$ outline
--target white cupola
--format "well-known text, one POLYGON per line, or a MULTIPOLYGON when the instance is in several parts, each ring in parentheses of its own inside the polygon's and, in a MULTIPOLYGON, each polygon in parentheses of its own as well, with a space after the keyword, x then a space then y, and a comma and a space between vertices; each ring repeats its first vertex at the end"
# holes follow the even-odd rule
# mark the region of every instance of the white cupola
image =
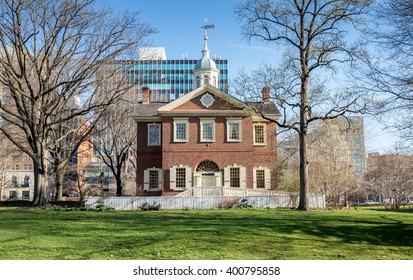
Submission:
POLYGON ((194 77, 193 80, 194 88, 199 88, 205 84, 209 84, 217 88, 218 88, 219 76, 219 70, 217 69, 215 61, 211 59, 207 44, 208 39, 206 31, 209 26, 210 29, 212 25, 208 26, 207 25, 202 28, 205 28, 204 44, 204 48, 202 51, 202 57, 197 63, 193 72, 194 77))

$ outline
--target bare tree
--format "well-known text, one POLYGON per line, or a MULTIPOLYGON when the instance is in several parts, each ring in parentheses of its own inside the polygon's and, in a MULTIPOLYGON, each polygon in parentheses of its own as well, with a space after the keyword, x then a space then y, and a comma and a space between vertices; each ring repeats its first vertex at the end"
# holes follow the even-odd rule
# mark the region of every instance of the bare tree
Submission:
POLYGON ((133 103, 127 101, 123 101, 109 107, 104 116, 97 127, 99 130, 93 134, 93 146, 100 156, 105 165, 109 167, 116 181, 116 196, 121 196, 123 193, 124 180, 128 173, 128 165, 133 146, 136 144, 137 135, 136 128, 136 124, 131 115, 134 109, 133 103))
POLYGON ((311 133, 309 137, 310 143, 309 150, 310 187, 314 192, 324 194, 326 198, 326 205, 329 207, 337 207, 340 205, 348 206, 348 201, 351 194, 358 189, 362 181, 362 174, 358 174, 352 164, 349 144, 345 140, 341 134, 338 126, 331 121, 324 121, 321 126, 311 133))
POLYGON ((145 37, 153 32, 153 28, 138 21, 137 14, 126 13, 118 16, 111 9, 99 8, 95 0, 11 0, 0 2, 0 83, 9 88, 10 104, 0 102, 0 117, 11 125, 11 130, 0 126, 0 129, 12 142, 33 159, 34 167, 34 206, 43 205, 46 201, 46 191, 48 172, 48 148, 49 144, 76 138, 78 142, 71 142, 72 149, 68 153, 68 158, 75 154, 78 147, 87 137, 108 106, 116 101, 128 88, 128 83, 119 83, 109 91, 105 87, 107 79, 119 74, 119 69, 114 61, 121 58, 133 58, 134 52, 145 37), (52 132, 58 126, 71 120, 76 120, 87 125, 88 129, 84 130, 84 124, 67 131, 50 141, 52 132), (27 140, 23 143, 14 140, 9 131, 19 131, 27 140), (80 106, 74 107, 69 104, 80 101, 80 106))
POLYGON ((10 167, 12 163, 12 157, 16 155, 19 155, 20 150, 13 144, 0 132, 0 187, 0 200, 2 200, 4 195, 3 193, 4 187, 8 186, 10 183, 10 181, 7 176, 7 171, 10 167))
POLYGON ((368 21, 367 29, 365 38, 371 45, 371 49, 375 50, 374 52, 366 53, 363 57, 367 67, 361 68, 354 80, 357 81, 357 86, 363 90, 373 92, 377 95, 381 95, 382 101, 376 105, 379 113, 388 113, 384 115, 388 126, 394 130, 401 133, 402 138, 406 141, 411 144, 413 140, 413 120, 412 116, 413 98, 413 16, 413 2, 410 0, 382 0, 377 2, 373 13, 371 14, 372 20, 368 21), (394 121, 389 123, 389 119, 394 121))
MULTIPOLYGON (((331 69, 337 64, 350 62, 354 59, 353 55, 357 48, 348 44, 344 39, 348 29, 354 26, 356 19, 365 13, 371 1, 361 0, 296 0, 282 1, 260 0, 248 0, 239 5, 235 11, 242 26, 242 33, 248 39, 258 39, 270 43, 284 43, 287 49, 282 67, 275 69, 270 66, 266 66, 252 74, 253 78, 248 80, 260 81, 273 89, 273 96, 284 117, 276 123, 283 128, 295 130, 299 137, 300 163, 300 191, 299 210, 310 210, 309 200, 307 136, 309 132, 309 126, 312 122, 322 119, 334 118, 347 112, 354 112, 363 109, 358 106, 361 99, 361 94, 346 91, 333 93, 327 91, 323 82, 315 77, 322 77, 321 73, 316 71, 331 69)), ((240 90, 245 93, 250 88, 251 82, 242 84, 247 86, 240 90)))
POLYGON ((383 201, 388 203, 393 210, 398 210, 403 203, 407 202, 410 197, 413 196, 413 188, 412 184, 413 180, 413 176, 411 172, 413 165, 413 156, 397 154, 389 154, 385 155, 369 155, 369 170, 367 174, 367 180, 370 184, 372 191, 384 198, 383 201))
MULTIPOLYGON (((362 174, 357 172, 351 157, 351 153, 349 145, 339 127, 334 120, 318 121, 316 126, 311 132, 308 137, 309 183, 309 188, 311 192, 325 195, 327 207, 335 207, 343 205, 347 206, 351 196, 354 192, 359 190, 362 183, 362 174)), ((299 192, 299 174, 298 170, 299 162, 299 151, 297 137, 294 137, 293 140, 281 142, 283 152, 279 155, 281 164, 279 165, 280 175, 280 190, 292 193, 299 192)))

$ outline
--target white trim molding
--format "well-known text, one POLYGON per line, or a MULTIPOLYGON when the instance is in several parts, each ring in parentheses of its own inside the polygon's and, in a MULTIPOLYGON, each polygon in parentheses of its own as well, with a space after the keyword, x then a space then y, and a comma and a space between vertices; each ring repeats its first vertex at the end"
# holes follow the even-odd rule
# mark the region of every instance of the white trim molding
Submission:
POLYGON ((271 171, 269 168, 260 166, 258 167, 253 168, 253 188, 256 189, 271 189, 271 171), (258 188, 258 184, 257 171, 263 171, 264 173, 264 177, 262 178, 264 181, 264 188, 258 188))
POLYGON ((267 140, 266 123, 253 123, 253 145, 256 146, 266 146, 267 144, 267 140), (263 142, 257 142, 257 140, 256 133, 257 133, 256 129, 258 126, 262 126, 263 128, 262 132, 263 132, 262 138, 263 136, 263 142))
POLYGON ((242 142, 242 119, 240 118, 235 118, 230 117, 226 118, 226 141, 229 142, 242 142), (230 126, 232 125, 237 125, 237 136, 239 137, 235 138, 232 136, 235 136, 230 134, 231 130, 230 126))
POLYGON ((231 185, 231 169, 235 169, 233 168, 239 169, 239 188, 242 189, 246 189, 246 167, 245 167, 241 165, 233 164, 234 165, 229 165, 224 168, 224 187, 234 187, 232 186, 231 185))
POLYGON ((215 118, 199 118, 200 134, 199 136, 200 142, 215 142, 215 118), (204 137, 204 124, 210 124, 212 125, 211 129, 212 137, 211 139, 205 138, 204 137))
POLYGON ((188 137, 189 133, 188 134, 189 126, 189 118, 174 118, 173 121, 173 138, 174 142, 187 142, 189 141, 188 137), (182 131, 178 131, 179 126, 182 130, 183 127, 185 128, 185 131, 183 133, 185 134, 183 138, 177 138, 178 134, 182 133, 182 131), (186 125, 184 126, 180 126, 182 125, 186 125))
POLYGON ((180 165, 175 165, 170 168, 170 188, 171 190, 175 190, 184 191, 184 190, 192 188, 192 168, 186 165, 178 164, 180 165), (184 175, 184 187, 181 187, 177 186, 178 180, 180 180, 178 171, 181 171, 181 169, 184 169, 184 172, 180 175, 184 175))
POLYGON ((150 146, 161 146, 161 139, 162 129, 162 125, 158 123, 150 123, 148 124, 147 125, 147 145, 150 146), (151 144, 151 140, 153 141, 154 139, 151 139, 151 135, 150 136, 151 131, 150 127, 158 127, 158 136, 155 143, 153 142, 151 144))

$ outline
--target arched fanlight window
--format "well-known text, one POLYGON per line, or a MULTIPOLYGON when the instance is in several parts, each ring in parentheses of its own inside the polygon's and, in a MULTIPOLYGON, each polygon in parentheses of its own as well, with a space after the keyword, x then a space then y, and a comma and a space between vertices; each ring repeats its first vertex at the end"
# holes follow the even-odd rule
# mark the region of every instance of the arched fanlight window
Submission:
POLYGON ((196 172, 219 172, 219 168, 217 164, 215 162, 208 160, 207 160, 198 164, 197 169, 196 167, 196 172))

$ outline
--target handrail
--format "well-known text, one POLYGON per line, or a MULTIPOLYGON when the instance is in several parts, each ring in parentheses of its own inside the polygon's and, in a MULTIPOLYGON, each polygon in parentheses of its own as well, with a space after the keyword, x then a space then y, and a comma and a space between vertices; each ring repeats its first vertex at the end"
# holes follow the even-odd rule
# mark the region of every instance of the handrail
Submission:
POLYGON ((280 192, 272 190, 248 189, 244 189, 225 187, 194 187, 180 193, 175 197, 196 197, 227 196, 263 196, 261 195, 268 196, 274 196, 280 192))

